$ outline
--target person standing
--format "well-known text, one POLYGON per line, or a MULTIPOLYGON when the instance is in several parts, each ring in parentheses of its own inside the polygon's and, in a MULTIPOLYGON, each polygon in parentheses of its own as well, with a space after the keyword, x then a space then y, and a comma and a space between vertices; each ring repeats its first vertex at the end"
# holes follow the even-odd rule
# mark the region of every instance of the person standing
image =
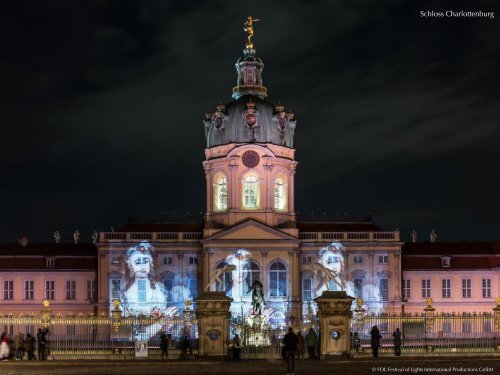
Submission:
POLYGON ((18 360, 22 360, 24 353, 23 336, 21 332, 18 332, 14 339, 15 355, 15 359, 18 360))
POLYGON ((163 330, 162 332, 161 330, 159 338, 160 340, 161 357, 162 360, 168 359, 168 349, 169 341, 168 337, 163 330))
POLYGON ((401 337, 401 333, 398 327, 396 329, 393 333, 393 340, 395 356, 398 357, 400 357, 401 353, 401 348, 402 342, 401 337))
POLYGON ((38 353, 39 357, 38 360, 45 360, 46 358, 45 354, 46 340, 47 329, 46 328, 42 329, 39 328, 37 334, 38 353))
POLYGON ((24 346, 28 356, 28 360, 36 360, 36 358, 34 354, 35 348, 35 338, 29 333, 27 333, 26 338, 24 344, 24 346))
POLYGON ((312 327, 311 326, 305 340, 307 345, 307 350, 309 355, 309 359, 314 360, 315 358, 315 352, 317 336, 312 327))
POLYGON ((283 341, 284 345, 283 352, 284 350, 284 355, 287 365, 287 374, 292 375, 294 374, 295 362, 295 358, 297 347, 298 337, 294 332, 292 327, 289 327, 288 332, 284 337, 283 341))
POLYGON ((358 332, 354 332, 352 342, 353 345, 353 349, 356 353, 359 352, 360 344, 360 339, 359 334, 358 332))
POLYGON ((233 360, 239 361, 240 360, 241 348, 241 342, 238 334, 235 334, 234 338, 232 340, 233 360))
POLYGON ((305 341, 301 331, 299 330, 297 334, 298 341, 297 342, 297 359, 304 359, 304 343, 305 341))
POLYGON ((373 356, 374 358, 378 357, 378 355, 380 344, 380 340, 382 337, 379 330, 377 326, 373 326, 370 332, 371 338, 371 345, 373 356))

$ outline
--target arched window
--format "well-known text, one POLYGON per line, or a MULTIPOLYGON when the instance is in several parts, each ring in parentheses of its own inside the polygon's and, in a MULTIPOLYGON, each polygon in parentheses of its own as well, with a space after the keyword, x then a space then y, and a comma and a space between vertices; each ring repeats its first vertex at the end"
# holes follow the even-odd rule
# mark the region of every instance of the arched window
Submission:
POLYGON ((258 179, 256 175, 251 174, 244 177, 243 182, 243 208, 251 209, 255 209, 259 207, 259 186, 258 179))
POLYGON ((167 298, 167 304, 172 304, 173 302, 172 290, 174 286, 175 277, 174 273, 170 272, 165 272, 160 275, 160 277, 165 290, 166 300, 167 298))
POLYGON ((219 173, 214 177, 213 188, 213 205, 214 211, 220 211, 227 210, 227 180, 224 174, 219 173))
POLYGON ((245 296, 249 295, 249 290, 255 280, 260 280, 260 270, 258 265, 253 261, 246 261, 242 268, 243 272, 243 295, 245 296))
POLYGON ((270 267, 270 297, 286 297, 286 266, 280 261, 275 261, 270 267))
POLYGON ((286 210, 287 202, 287 197, 286 182, 285 178, 281 177, 279 177, 275 179, 274 188, 274 208, 277 210, 286 210))
MULTIPOLYGON (((224 291, 228 297, 232 297, 233 278, 231 270, 227 272, 224 272, 221 277, 222 283, 222 287, 217 281, 216 284, 216 290, 219 291, 224 291)), ((220 269, 228 265, 228 263, 226 262, 222 262, 215 268, 220 269)))

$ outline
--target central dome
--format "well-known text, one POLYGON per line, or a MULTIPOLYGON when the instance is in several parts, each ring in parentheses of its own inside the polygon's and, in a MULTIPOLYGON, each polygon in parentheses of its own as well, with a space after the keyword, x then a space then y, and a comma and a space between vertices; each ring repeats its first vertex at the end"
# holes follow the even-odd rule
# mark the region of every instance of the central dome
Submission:
POLYGON ((232 143, 269 143, 292 148, 295 123, 292 112, 286 113, 282 104, 274 105, 261 97, 250 95, 244 95, 226 105, 220 104, 217 106, 217 110, 214 114, 208 113, 204 122, 207 142, 207 148, 232 143))

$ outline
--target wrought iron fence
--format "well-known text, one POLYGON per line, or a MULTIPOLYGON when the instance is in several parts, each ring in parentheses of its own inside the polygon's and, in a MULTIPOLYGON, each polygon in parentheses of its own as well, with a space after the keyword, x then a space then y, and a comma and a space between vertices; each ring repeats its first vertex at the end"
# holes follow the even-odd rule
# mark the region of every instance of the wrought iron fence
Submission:
POLYGON ((160 331, 164 331, 169 338, 169 357, 174 359, 187 355, 198 355, 198 326, 196 318, 188 321, 181 317, 143 318, 120 318, 119 320, 105 316, 61 315, 53 316, 48 320, 42 316, 16 316, 10 315, 0 317, 0 325, 12 340, 19 331, 24 335, 28 333, 36 337, 38 328, 46 327, 48 329, 46 349, 48 356, 109 355, 115 355, 134 356, 136 341, 147 341, 149 356, 161 355, 159 337, 160 331))
POLYGON ((355 315, 351 322, 351 352, 355 353, 371 350, 370 339, 371 341, 370 330, 376 325, 382 335, 380 353, 388 353, 394 351, 393 338, 393 333, 398 327, 402 335, 402 353, 447 352, 491 352, 500 350, 500 327, 497 316, 493 313, 448 313, 430 314, 424 311, 423 313, 375 314, 360 317, 355 315))

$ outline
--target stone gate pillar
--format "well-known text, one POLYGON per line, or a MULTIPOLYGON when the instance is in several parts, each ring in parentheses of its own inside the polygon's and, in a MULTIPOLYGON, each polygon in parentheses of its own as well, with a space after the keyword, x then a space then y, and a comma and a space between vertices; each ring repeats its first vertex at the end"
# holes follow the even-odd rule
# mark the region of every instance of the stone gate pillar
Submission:
POLYGON ((224 292, 203 292, 195 299, 196 303, 196 316, 198 320, 199 340, 199 357, 205 357, 218 358, 222 359, 228 354, 230 305, 233 300, 226 296, 224 292))
POLYGON ((351 305, 354 298, 348 296, 345 291, 324 291, 320 297, 315 298, 318 310, 320 337, 320 358, 325 359, 330 357, 343 356, 349 356, 350 350, 350 320, 352 316, 351 305))

